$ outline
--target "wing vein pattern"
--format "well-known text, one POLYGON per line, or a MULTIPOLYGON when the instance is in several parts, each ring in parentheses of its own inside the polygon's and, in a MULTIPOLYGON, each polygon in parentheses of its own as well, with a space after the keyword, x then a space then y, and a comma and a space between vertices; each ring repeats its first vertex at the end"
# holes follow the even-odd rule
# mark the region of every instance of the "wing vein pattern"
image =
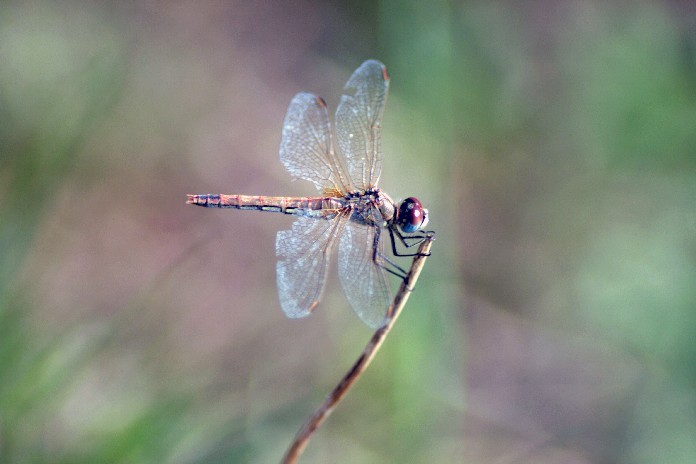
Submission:
POLYGON ((332 220, 325 220, 306 217, 300 217, 295 220, 291 229, 278 232, 276 242, 276 251, 278 259, 276 270, 278 292, 281 306, 286 315, 291 318, 297 318, 309 315, 319 302, 325 286, 327 272, 331 254, 336 242, 336 238, 340 233, 346 222, 347 215, 340 215, 332 220))
POLYGON ((320 192, 329 189, 345 192, 345 175, 335 156, 332 145, 331 127, 326 106, 322 99, 313 94, 304 92, 296 94, 290 104, 284 122, 279 153, 281 161, 292 177, 311 181, 320 192))
POLYGON ((376 187, 381 174, 382 157, 381 138, 381 122, 388 92, 389 81, 384 65, 376 60, 367 60, 352 75, 347 82, 336 113, 336 132, 337 144, 344 158, 348 174, 355 189, 363 191, 376 187))
MULTIPOLYGON (((380 327, 384 322, 388 307, 391 301, 391 291, 385 270, 373 261, 373 246, 376 230, 375 226, 369 226, 353 221, 348 221, 344 229, 339 244, 339 258, 338 262, 339 276, 345 294, 352 308, 364 323, 372 328, 380 327)), ((382 253, 383 241, 379 240, 377 247, 378 253, 382 253)))

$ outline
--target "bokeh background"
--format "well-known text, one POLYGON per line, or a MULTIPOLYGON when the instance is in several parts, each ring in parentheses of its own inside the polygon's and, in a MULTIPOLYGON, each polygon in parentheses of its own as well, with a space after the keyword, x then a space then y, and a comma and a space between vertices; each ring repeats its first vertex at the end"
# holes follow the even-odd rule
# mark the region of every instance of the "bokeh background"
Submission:
POLYGON ((265 463, 278 461, 300 426, 357 357, 371 335, 350 310, 333 273, 321 308, 304 321, 285 319, 275 292, 275 233, 290 226, 292 218, 255 212, 206 210, 185 205, 185 193, 313 194, 310 183, 291 182, 277 157, 283 116, 293 94, 304 89, 320 94, 335 109, 344 81, 363 60, 376 57, 386 64, 393 80, 383 123, 385 160, 382 187, 395 198, 416 195, 429 207, 437 240, 414 295, 372 366, 308 446, 303 462, 408 463, 696 463, 696 6, 690 1, 367 2, 3 1, 0 5, 0 463, 265 463))

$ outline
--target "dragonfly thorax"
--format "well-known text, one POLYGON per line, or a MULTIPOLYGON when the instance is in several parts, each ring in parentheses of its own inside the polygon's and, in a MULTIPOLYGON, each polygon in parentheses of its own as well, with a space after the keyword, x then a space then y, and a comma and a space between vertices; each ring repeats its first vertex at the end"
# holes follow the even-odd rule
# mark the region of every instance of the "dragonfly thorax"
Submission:
POLYGON ((379 189, 376 188, 362 192, 353 192, 346 195, 345 199, 353 210, 352 220, 369 225, 376 225, 381 227, 385 227, 392 222, 395 216, 396 209, 396 205, 392 199, 385 193, 379 189))

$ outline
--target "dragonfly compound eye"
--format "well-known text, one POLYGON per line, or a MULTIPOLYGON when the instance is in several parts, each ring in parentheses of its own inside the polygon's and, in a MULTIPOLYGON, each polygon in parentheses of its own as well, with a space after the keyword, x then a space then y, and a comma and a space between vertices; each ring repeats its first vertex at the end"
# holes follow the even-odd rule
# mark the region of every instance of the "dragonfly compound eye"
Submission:
POLYGON ((415 232, 426 225, 428 221, 428 211, 422 205, 419 200, 413 197, 409 197, 400 203, 398 215, 398 227, 405 233, 411 233, 415 232))

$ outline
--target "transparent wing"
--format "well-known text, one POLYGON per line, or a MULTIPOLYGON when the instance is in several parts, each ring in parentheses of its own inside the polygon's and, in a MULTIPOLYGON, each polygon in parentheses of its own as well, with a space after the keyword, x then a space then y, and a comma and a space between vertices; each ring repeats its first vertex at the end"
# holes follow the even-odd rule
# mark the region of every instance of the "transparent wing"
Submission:
POLYGON ((379 328, 384 322, 391 299, 391 291, 385 270, 372 260, 374 246, 377 246, 378 252, 382 253, 382 239, 375 244, 376 228, 353 221, 347 222, 339 243, 339 277, 345 293, 350 304, 361 320, 371 328, 379 328))
POLYGON ((278 231, 276 243, 276 252, 279 259, 277 263, 277 285, 281 307, 288 318, 298 318, 308 316, 319 302, 324 289, 331 252, 336 243, 336 239, 346 221, 346 216, 339 216, 332 220, 327 220, 304 217, 299 217, 293 224, 291 230, 278 231))
POLYGON ((332 144, 331 129, 325 102, 319 97, 310 93, 298 93, 291 101, 284 121, 279 152, 281 161, 293 177, 311 181, 320 192, 330 188, 347 194, 343 169, 335 155, 332 144))
POLYGON ((388 91, 389 80, 384 64, 374 60, 367 60, 352 75, 347 82, 336 113, 336 131, 337 143, 344 158, 349 178, 354 188, 362 191, 375 187, 380 179, 382 160, 381 137, 381 122, 388 91))

